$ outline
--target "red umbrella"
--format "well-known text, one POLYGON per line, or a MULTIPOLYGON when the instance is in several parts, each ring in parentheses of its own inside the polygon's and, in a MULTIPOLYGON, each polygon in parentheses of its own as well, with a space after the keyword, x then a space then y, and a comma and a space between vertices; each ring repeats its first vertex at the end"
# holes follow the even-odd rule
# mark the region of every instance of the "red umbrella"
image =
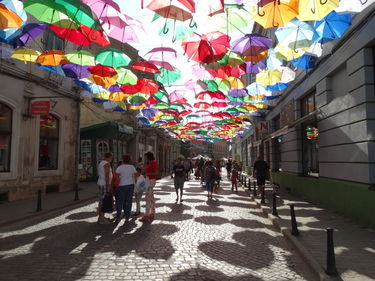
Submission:
MULTIPOLYGON (((184 21, 192 18, 192 15, 195 11, 195 4, 193 0, 153 0, 145 7, 151 10, 163 17, 181 21, 184 21)), ((144 0, 142 0, 142 9, 143 5, 144 0)))
POLYGON ((150 97, 145 103, 148 105, 153 105, 158 103, 158 102, 154 97, 150 97))
POLYGON ((200 100, 203 100, 207 97, 218 99, 224 99, 226 98, 225 94, 220 91, 203 91, 205 92, 201 92, 196 95, 196 98, 200 100))
POLYGON ((50 29, 61 38, 71 42, 78 45, 85 46, 90 46, 91 42, 87 36, 78 29, 62 28, 58 27, 54 25, 49 25, 50 29))
POLYGON ((197 9, 197 15, 210 16, 210 17, 217 14, 224 13, 224 0, 211 0, 209 1, 196 1, 197 9))
POLYGON ((90 66, 88 69, 92 74, 104 77, 112 77, 116 75, 117 74, 116 70, 112 67, 100 65, 96 65, 94 66, 90 66))
POLYGON ((140 61, 142 62, 137 62, 133 63, 132 68, 138 70, 145 72, 154 73, 160 73, 159 69, 152 63, 145 61, 140 61))
POLYGON ((245 74, 246 72, 246 64, 242 64, 240 65, 235 66, 227 65, 223 66, 217 69, 206 69, 211 75, 218 78, 225 79, 232 76, 235 77, 239 77, 245 74))
POLYGON ((151 95, 155 93, 159 90, 159 86, 155 81, 147 79, 141 79, 139 80, 138 80, 136 85, 135 86, 138 90, 138 92, 145 94, 151 95))
POLYGON ((184 48, 185 54, 187 54, 189 58, 200 63, 211 63, 219 60, 223 58, 230 46, 229 37, 223 33, 217 31, 215 32, 210 32, 206 34, 201 35, 195 34, 188 39, 183 39, 182 46, 184 48))
POLYGON ((194 106, 195 108, 202 109, 207 109, 211 107, 211 105, 209 103, 205 102, 197 102, 199 103, 195 103, 194 106))
POLYGON ((166 114, 172 115, 177 117, 179 114, 177 111, 171 110, 167 110, 163 111, 165 115, 166 114))
POLYGON ((110 43, 109 39, 103 30, 97 30, 81 24, 79 28, 79 29, 82 33, 86 35, 90 42, 92 42, 102 46, 106 46, 110 45, 110 43))
POLYGON ((121 84, 121 88, 120 86, 122 92, 126 94, 134 94, 138 92, 139 92, 137 86, 135 85, 129 85, 123 84, 122 86, 121 84))
POLYGON ((228 106, 228 104, 224 102, 213 102, 212 105, 214 107, 219 107, 223 108, 228 106))
POLYGON ((217 118, 223 119, 226 118, 230 118, 232 117, 229 113, 225 112, 219 112, 215 113, 211 113, 211 116, 217 118))
POLYGON ((180 112, 178 116, 179 118, 180 116, 180 118, 188 115, 192 113, 192 110, 186 110, 181 112, 180 112))

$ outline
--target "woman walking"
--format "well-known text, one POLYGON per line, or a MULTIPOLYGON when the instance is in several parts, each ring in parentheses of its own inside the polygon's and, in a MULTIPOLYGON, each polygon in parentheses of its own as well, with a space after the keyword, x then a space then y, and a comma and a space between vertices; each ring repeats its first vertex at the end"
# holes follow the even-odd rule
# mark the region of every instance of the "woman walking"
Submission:
POLYGON ((211 160, 206 162, 207 165, 205 169, 205 173, 206 187, 208 194, 208 198, 211 199, 212 199, 215 182, 216 176, 215 169, 211 160))
POLYGON ((150 183, 148 188, 146 192, 146 206, 145 215, 139 220, 143 222, 150 220, 153 220, 155 216, 155 209, 154 188, 158 174, 159 166, 155 159, 154 154, 151 152, 147 152, 145 155, 147 163, 146 167, 145 168, 145 174, 146 178, 148 178, 150 183))
POLYGON ((122 210, 124 210, 124 215, 126 222, 130 219, 132 203, 132 199, 134 191, 135 175, 136 171, 134 166, 129 164, 131 160, 130 155, 123 155, 123 164, 118 167, 116 171, 120 178, 120 182, 119 186, 116 191, 117 192, 116 201, 116 218, 115 222, 120 223, 122 210))

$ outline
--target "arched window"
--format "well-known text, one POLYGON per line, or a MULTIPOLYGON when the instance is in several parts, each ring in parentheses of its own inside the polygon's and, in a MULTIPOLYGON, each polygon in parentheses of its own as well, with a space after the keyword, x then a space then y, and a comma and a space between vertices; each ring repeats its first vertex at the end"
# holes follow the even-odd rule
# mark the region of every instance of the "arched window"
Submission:
POLYGON ((109 152, 109 146, 108 142, 104 141, 99 141, 97 144, 97 162, 98 162, 104 159, 104 154, 107 152, 109 152))
POLYGON ((0 103, 0 173, 3 172, 9 172, 10 170, 10 161, 12 129, 12 109, 7 106, 4 104, 0 103))
POLYGON ((50 113, 49 115, 44 115, 40 117, 40 131, 39 154, 39 170, 56 170, 58 167, 58 157, 59 135, 59 119, 50 113))

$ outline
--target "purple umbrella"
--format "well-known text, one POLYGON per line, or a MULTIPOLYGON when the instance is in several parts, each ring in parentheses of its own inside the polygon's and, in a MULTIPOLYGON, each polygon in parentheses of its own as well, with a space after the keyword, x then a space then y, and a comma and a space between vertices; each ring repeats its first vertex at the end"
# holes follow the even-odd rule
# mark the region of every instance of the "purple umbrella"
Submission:
POLYGON ((248 93, 247 89, 231 89, 230 91, 229 89, 228 95, 231 97, 237 98, 242 97, 244 97, 248 95, 248 93))
POLYGON ((158 109, 147 107, 141 110, 141 111, 144 116, 148 118, 152 118, 153 117, 157 114, 158 110, 158 109))
POLYGON ((246 73, 252 74, 256 74, 265 69, 266 67, 265 59, 261 61, 257 62, 245 62, 246 64, 246 73))
POLYGON ((245 102, 230 101, 228 104, 228 105, 233 106, 240 106, 245 104, 245 102))
POLYGON ((116 84, 114 84, 107 88, 107 90, 114 92, 121 92, 121 88, 120 85, 116 84))
POLYGON ((88 72, 88 67, 90 66, 83 66, 72 63, 68 63, 68 64, 61 65, 62 68, 66 76, 75 79, 80 79, 88 77, 90 74, 89 70, 88 72))
POLYGON ((22 31, 21 35, 18 36, 17 40, 17 44, 20 46, 24 46, 29 42, 33 40, 46 30, 46 29, 48 26, 48 24, 34 23, 28 23, 30 24, 26 24, 22 29, 22 31))
POLYGON ((240 38, 233 42, 232 47, 232 51, 240 54, 244 56, 255 56, 264 51, 270 48, 272 44, 272 39, 269 38, 258 34, 246 34, 246 35, 240 38))

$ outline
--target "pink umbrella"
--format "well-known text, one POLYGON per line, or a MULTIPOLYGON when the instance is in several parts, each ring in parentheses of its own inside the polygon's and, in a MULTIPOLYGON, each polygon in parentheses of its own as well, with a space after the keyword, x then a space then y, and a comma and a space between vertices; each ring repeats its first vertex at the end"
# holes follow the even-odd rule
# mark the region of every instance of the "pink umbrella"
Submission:
POLYGON ((162 67, 169 70, 173 71, 176 69, 172 66, 171 62, 175 61, 177 57, 177 53, 173 48, 165 47, 156 47, 158 48, 154 48, 144 55, 144 58, 148 60, 150 62, 154 64, 162 67))
POLYGON ((201 65, 197 63, 192 66, 192 71, 194 76, 195 75, 198 79, 205 80, 211 80, 215 78, 204 68, 200 66, 201 65))
POLYGON ((174 90, 169 96, 169 98, 170 102, 175 103, 185 103, 188 101, 185 98, 185 91, 183 90, 174 90))
POLYGON ((144 30, 142 25, 139 21, 132 18, 124 14, 119 14, 117 18, 111 18, 107 17, 102 23, 102 27, 108 36, 117 40, 123 43, 128 42, 139 42, 139 36, 145 34, 145 30, 144 30))

